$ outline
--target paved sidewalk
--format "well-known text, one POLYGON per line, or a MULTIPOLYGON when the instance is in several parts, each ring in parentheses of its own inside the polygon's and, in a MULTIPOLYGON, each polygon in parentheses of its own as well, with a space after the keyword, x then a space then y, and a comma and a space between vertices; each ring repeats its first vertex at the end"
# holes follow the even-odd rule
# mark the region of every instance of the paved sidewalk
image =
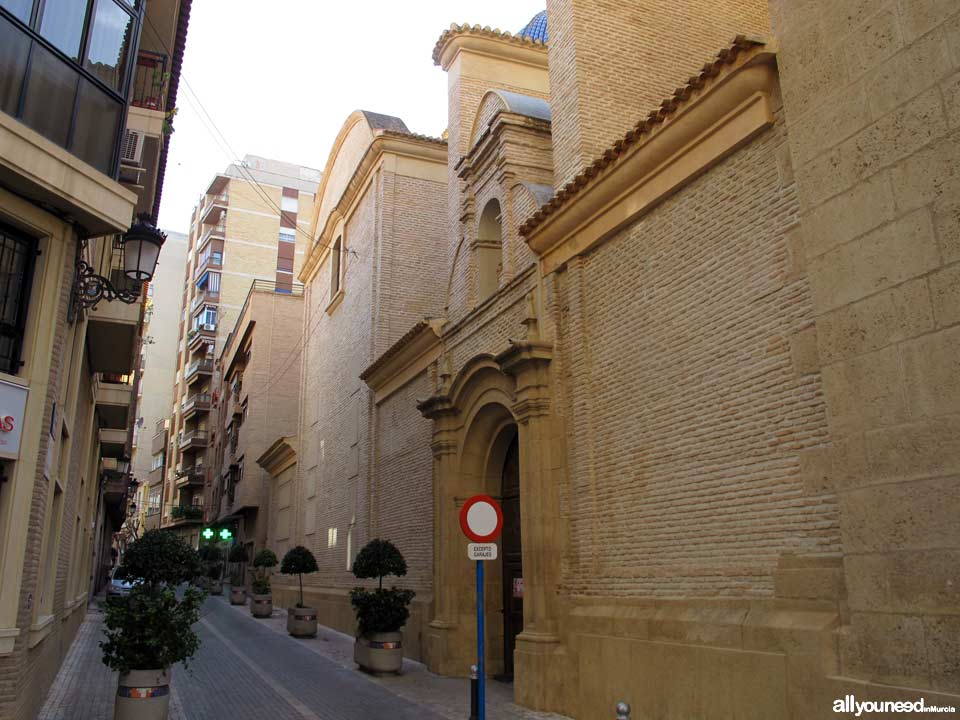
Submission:
MULTIPOLYGON (((432 673, 421 663, 405 658, 401 675, 372 676, 357 670, 353 658, 353 637, 321 625, 316 638, 306 639, 293 639, 286 631, 286 610, 275 609, 272 618, 253 621, 269 628, 292 642, 305 647, 372 683, 379 685, 400 697, 411 701, 449 720, 468 720, 470 707, 470 682, 466 679, 441 677, 432 673)), ((513 686, 487 679, 487 720, 565 720, 564 716, 527 710, 513 703, 513 686)), ((230 606, 225 596, 217 600, 236 613, 251 619, 249 605, 230 606)))
MULTIPOLYGON (((231 607, 224 597, 207 599, 198 628, 202 647, 188 668, 174 667, 171 698, 171 720, 380 720, 467 720, 469 713, 469 681, 436 677, 418 663, 405 660, 403 675, 375 678, 355 670, 352 660, 352 638, 322 626, 316 639, 296 640, 285 631, 286 612, 278 609, 269 620, 252 619, 247 606, 231 607)), ((112 717, 117 675, 102 664, 98 643, 102 636, 102 615, 94 606, 86 617, 49 694, 40 720, 106 720, 112 717)), ((558 716, 525 711, 512 703, 512 688, 492 681, 488 685, 488 719, 493 720, 541 720, 558 716)))

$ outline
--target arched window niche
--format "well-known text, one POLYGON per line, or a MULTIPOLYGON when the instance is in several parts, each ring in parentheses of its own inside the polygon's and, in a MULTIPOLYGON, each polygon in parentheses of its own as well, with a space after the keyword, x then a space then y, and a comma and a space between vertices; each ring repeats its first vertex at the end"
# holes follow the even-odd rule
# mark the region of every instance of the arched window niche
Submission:
POLYGON ((498 200, 492 199, 486 204, 481 215, 474 249, 477 277, 477 303, 482 302, 495 293, 499 286, 502 267, 502 234, 501 207, 498 200))

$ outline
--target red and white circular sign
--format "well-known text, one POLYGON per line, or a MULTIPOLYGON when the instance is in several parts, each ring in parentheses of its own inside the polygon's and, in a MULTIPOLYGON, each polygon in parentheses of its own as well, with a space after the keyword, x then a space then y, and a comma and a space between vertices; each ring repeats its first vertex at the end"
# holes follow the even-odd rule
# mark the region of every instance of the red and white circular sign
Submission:
POLYGON ((464 533, 468 538, 477 543, 484 543, 491 542, 498 537, 502 529, 503 517, 499 504, 492 497, 485 495, 475 495, 465 502, 460 512, 460 524, 464 533))

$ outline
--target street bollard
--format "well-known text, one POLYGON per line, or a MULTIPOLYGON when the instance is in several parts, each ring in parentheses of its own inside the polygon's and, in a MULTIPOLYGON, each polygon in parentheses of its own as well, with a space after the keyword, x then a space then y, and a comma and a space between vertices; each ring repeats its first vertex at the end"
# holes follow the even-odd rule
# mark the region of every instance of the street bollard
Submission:
POLYGON ((469 720, 478 720, 479 681, 478 678, 478 668, 475 664, 470 666, 471 696, 471 710, 469 720))
POLYGON ((629 704, 621 701, 617 704, 616 708, 617 716, 616 720, 630 720, 630 714, 631 710, 629 704))

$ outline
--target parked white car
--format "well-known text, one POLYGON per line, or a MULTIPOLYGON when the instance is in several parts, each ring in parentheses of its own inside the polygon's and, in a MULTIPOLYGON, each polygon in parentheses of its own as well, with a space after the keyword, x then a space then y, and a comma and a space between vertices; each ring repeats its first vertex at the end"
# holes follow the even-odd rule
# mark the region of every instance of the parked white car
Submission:
POLYGON ((122 567, 118 566, 111 571, 110 580, 107 586, 106 591, 107 596, 125 596, 129 594, 130 590, 134 584, 127 579, 126 572, 122 567))

